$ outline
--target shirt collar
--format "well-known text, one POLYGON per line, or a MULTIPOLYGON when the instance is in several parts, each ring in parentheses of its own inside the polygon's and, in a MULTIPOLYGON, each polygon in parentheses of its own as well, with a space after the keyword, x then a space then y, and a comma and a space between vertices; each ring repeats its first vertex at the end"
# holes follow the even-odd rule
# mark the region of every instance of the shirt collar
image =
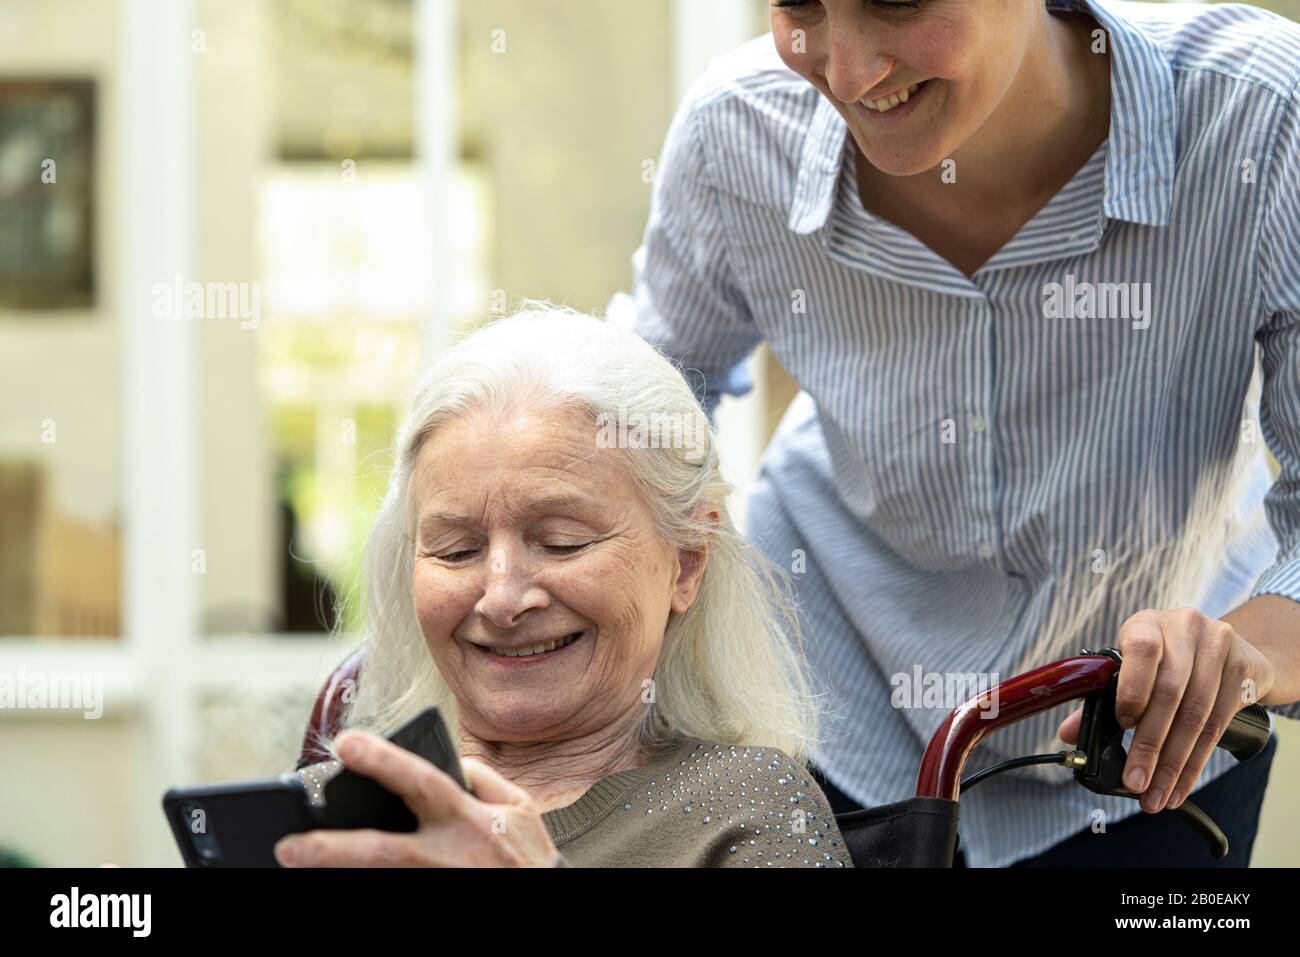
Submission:
MULTIPOLYGON (((1106 162, 1104 212, 1109 218, 1159 226, 1166 225, 1174 181, 1177 114, 1172 70, 1159 45, 1143 31, 1107 9, 1099 0, 1044 0, 1050 11, 1089 13, 1109 34, 1111 65, 1111 121, 1106 162)), ((847 124, 827 98, 821 94, 803 147, 788 225, 793 232, 804 234, 817 231, 826 224, 832 207, 837 180, 846 156, 847 124)))

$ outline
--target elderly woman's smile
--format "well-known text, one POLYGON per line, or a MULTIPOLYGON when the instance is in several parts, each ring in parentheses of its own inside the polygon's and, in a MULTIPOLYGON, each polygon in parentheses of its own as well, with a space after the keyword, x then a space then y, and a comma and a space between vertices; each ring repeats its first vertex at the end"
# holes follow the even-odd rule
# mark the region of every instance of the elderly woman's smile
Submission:
POLYGON ((585 631, 578 631, 558 640, 545 641, 538 643, 529 642, 519 647, 512 647, 488 644, 482 644, 479 646, 494 656, 503 657, 510 659, 540 659, 566 647, 585 635, 585 631))
POLYGON ((412 594, 425 640, 443 677, 457 696, 465 729, 490 741, 526 741, 542 736, 578 737, 608 726, 634 723, 643 711, 642 686, 653 675, 671 610, 684 611, 694 593, 690 579, 679 584, 676 556, 655 534, 653 519, 612 449, 597 448, 594 419, 575 411, 524 407, 503 415, 481 412, 451 421, 431 435, 418 457, 412 484, 418 527, 412 594))

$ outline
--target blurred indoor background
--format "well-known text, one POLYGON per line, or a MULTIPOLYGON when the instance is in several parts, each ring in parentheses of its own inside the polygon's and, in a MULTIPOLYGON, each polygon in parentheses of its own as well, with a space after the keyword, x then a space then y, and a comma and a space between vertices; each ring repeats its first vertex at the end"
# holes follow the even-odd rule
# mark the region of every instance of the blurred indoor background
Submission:
MULTIPOLYGON (((336 599, 354 589, 360 544, 385 485, 392 433, 420 370, 459 333, 532 297, 597 312, 631 283, 631 260, 647 218, 654 165, 676 103, 711 58, 767 30, 767 0, 0 0, 0 673, 78 674, 103 679, 103 716, 87 721, 79 709, 0 709, 0 850, 48 865, 178 864, 158 800, 167 785, 275 774, 293 766, 315 690, 350 646, 348 614, 333 637, 336 599), (187 283, 204 283, 203 315, 194 323, 159 323, 159 311, 188 301, 187 283)), ((727 470, 743 489, 794 388, 765 350, 753 358, 754 392, 719 413, 727 470)), ((1300 863, 1300 735, 1279 719, 1281 745, 1254 859, 1259 865, 1300 863)), ((1300 0, 1259 3, 1300 20, 1300 0)))

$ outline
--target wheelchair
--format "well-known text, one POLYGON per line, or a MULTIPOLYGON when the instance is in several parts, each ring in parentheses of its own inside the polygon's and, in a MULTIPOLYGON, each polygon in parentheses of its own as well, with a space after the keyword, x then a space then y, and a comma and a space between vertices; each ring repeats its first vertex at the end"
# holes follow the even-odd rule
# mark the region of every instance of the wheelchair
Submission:
MULTIPOLYGON (((1115 718, 1115 692, 1122 658, 1116 649, 1109 648, 1065 658, 1010 678, 970 698, 951 711, 932 736, 921 760, 914 798, 834 816, 856 868, 951 868, 958 848, 959 794, 992 776, 1021 766, 1055 764, 1071 770, 1077 784, 1097 794, 1140 797, 1122 785, 1121 777, 1127 758, 1122 729, 1115 718), (1014 758, 962 777, 968 757, 984 737, 1000 728, 1080 698, 1084 704, 1077 745, 1069 750, 1014 758)), ((318 743, 342 730, 345 708, 343 692, 358 680, 365 658, 364 645, 346 658, 325 682, 315 702, 305 734, 298 768, 329 758, 318 743)), ((1237 712, 1217 744, 1242 762, 1255 756, 1267 746, 1273 730, 1272 714, 1256 703, 1237 712)), ((1189 800, 1162 812, 1179 815, 1204 838, 1208 855, 1220 859, 1228 854, 1228 841, 1219 826, 1189 800)))

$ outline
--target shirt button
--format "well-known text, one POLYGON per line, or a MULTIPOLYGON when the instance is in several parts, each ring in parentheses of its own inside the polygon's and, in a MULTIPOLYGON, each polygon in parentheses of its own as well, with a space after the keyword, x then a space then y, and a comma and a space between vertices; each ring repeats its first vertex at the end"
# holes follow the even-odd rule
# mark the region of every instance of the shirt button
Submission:
POLYGON ((981 558, 988 559, 992 558, 994 554, 994 549, 991 543, 983 542, 979 546, 978 551, 981 558))
POLYGON ((970 417, 968 422, 970 430, 977 434, 982 434, 986 429, 986 420, 981 416, 976 415, 970 417))

